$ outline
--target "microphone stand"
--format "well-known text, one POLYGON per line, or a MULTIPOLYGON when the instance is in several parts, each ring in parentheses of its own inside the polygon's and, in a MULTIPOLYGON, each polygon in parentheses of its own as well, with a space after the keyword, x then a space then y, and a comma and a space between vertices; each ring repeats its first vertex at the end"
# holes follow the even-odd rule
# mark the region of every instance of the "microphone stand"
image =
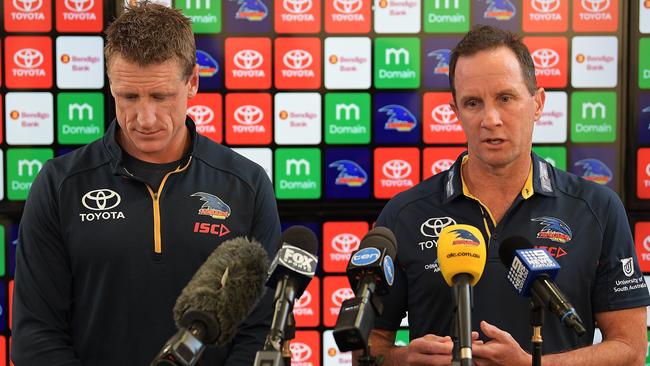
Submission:
POLYGON ((382 355, 380 355, 376 357, 372 356, 370 350, 370 344, 368 344, 364 349, 363 354, 357 357, 358 366, 380 366, 383 362, 384 359, 382 355))
POLYGON ((285 328, 285 335, 283 344, 282 349, 282 357, 284 361, 284 366, 290 366, 291 362, 292 354, 290 348, 290 342, 295 338, 296 328, 295 320, 293 312, 289 313, 289 314, 285 328))
POLYGON ((532 366, 541 366, 542 350, 543 339, 542 338, 542 328, 544 321, 544 303, 534 292, 531 297, 531 304, 530 321, 533 328, 533 333, 531 341, 532 366))
POLYGON ((454 285, 452 288, 453 309, 452 318, 452 324, 451 329, 452 333, 451 335, 453 343, 452 356, 452 361, 451 366, 460 366, 460 346, 458 312, 458 293, 457 289, 454 285))

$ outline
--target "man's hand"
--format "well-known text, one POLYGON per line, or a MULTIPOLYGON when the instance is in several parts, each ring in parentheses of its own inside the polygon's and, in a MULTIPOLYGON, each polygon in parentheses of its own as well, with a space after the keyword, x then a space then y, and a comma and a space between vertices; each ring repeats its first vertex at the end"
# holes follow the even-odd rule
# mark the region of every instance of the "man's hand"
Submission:
POLYGON ((481 329, 490 340, 484 343, 479 341, 473 343, 472 352, 473 350, 473 359, 476 366, 526 366, 532 363, 531 355, 525 352, 510 334, 482 320, 480 325, 481 329))
POLYGON ((431 334, 427 334, 410 342, 407 353, 407 364, 410 366, 447 366, 451 364, 452 357, 451 354, 453 346, 453 342, 449 336, 442 337, 431 334))

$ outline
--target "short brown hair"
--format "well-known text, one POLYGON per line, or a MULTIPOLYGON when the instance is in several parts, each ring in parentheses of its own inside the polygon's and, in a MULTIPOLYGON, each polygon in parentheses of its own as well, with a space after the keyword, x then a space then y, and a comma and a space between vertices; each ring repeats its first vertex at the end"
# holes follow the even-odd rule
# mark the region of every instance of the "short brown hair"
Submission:
POLYGON ((106 44, 104 50, 107 68, 110 66, 111 59, 117 54, 130 62, 143 66, 159 64, 174 58, 178 61, 184 78, 188 79, 191 75, 196 63, 196 48, 190 20, 179 10, 144 1, 130 6, 106 29, 106 44))
POLYGON ((456 93, 454 81, 454 75, 457 62, 460 57, 465 56, 471 56, 481 51, 495 49, 501 47, 505 47, 511 50, 515 55, 521 68, 523 79, 530 94, 534 95, 537 89, 534 63, 527 47, 516 34, 487 25, 475 25, 456 46, 452 51, 450 60, 449 71, 449 78, 451 90, 454 98, 456 93))

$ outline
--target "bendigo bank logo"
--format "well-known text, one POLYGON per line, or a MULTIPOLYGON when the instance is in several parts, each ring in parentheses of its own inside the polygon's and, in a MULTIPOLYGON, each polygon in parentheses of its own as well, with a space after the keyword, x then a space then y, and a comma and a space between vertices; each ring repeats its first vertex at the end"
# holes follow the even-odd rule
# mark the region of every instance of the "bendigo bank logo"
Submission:
POLYGON ((516 14, 516 8, 514 4, 509 0, 488 0, 489 5, 483 15, 484 19, 495 19, 501 21, 506 21, 512 19, 516 14))
POLYGON ((92 212, 79 214, 82 222, 98 220, 124 219, 125 217, 122 211, 108 211, 115 208, 121 203, 121 196, 116 192, 109 189, 97 189, 88 192, 83 196, 81 202, 84 207, 92 212))
POLYGON ((237 0, 237 2, 240 6, 236 13, 235 19, 241 19, 251 21, 260 21, 264 19, 268 14, 268 8, 265 3, 261 0, 237 0))
POLYGON ((344 185, 350 187, 359 187, 366 183, 368 177, 366 172, 360 165, 353 161, 349 160, 338 160, 329 164, 329 168, 335 168, 339 170, 339 173, 335 180, 335 185, 344 185))
POLYGON ((601 161, 597 159, 591 158, 588 158, 577 161, 574 165, 582 169, 581 177, 587 180, 592 181, 604 185, 610 182, 613 178, 613 174, 609 167, 601 161))
POLYGON ((572 239, 572 232, 569 226, 561 220, 553 217, 540 217, 531 219, 531 221, 538 222, 544 227, 537 234, 537 239, 547 239, 559 243, 565 244, 572 239))
POLYGON ((384 126, 384 130, 395 130, 401 132, 407 132, 412 130, 416 127, 417 123, 416 117, 406 108, 400 105, 392 104, 381 107, 378 111, 385 113, 388 118, 384 126))

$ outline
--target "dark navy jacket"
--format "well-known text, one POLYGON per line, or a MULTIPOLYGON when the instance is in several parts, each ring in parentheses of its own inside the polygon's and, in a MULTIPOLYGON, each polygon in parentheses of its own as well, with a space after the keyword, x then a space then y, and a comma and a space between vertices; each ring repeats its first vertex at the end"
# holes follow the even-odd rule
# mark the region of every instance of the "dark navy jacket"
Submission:
POLYGON ((480 229, 488 245, 488 258, 482 277, 474 289, 473 330, 479 330, 479 321, 485 320, 510 333, 524 349, 529 349, 532 330, 529 320, 529 298, 519 297, 506 279, 506 270, 498 255, 500 242, 512 236, 525 236, 535 247, 546 247, 562 267, 555 282, 566 295, 586 324, 587 334, 579 338, 566 328, 552 314, 547 313, 543 331, 543 353, 555 353, 591 344, 593 340, 595 313, 650 305, 650 297, 636 258, 633 241, 624 208, 618 196, 611 189, 556 169, 533 153, 531 173, 522 191, 497 225, 486 207, 470 195, 463 184, 460 171, 464 153, 448 171, 443 172, 398 195, 387 204, 376 223, 391 228, 397 237, 398 253, 395 285, 384 299, 385 312, 375 325, 381 329, 396 330, 407 310, 410 327, 410 338, 415 339, 427 334, 450 335, 452 308, 451 291, 439 271, 436 250, 438 236, 443 227, 453 224, 469 224, 480 229))
MULTIPOLYGON (((113 122, 103 138, 77 150, 47 162, 33 184, 24 210, 19 233, 13 305, 13 341, 12 356, 17 366, 42 365, 148 365, 164 344, 176 331, 171 311, 178 295, 210 253, 223 241, 245 235, 259 240, 271 255, 275 253, 280 230, 275 198, 269 178, 260 166, 196 133, 194 122, 188 119, 186 123, 192 139, 191 152, 176 170, 165 178, 156 192, 122 166, 122 150, 116 141, 117 122, 113 122)), ((261 348, 272 317, 272 294, 268 293, 245 323, 230 346, 207 351, 204 358, 207 365, 252 365, 256 351, 261 348)))

